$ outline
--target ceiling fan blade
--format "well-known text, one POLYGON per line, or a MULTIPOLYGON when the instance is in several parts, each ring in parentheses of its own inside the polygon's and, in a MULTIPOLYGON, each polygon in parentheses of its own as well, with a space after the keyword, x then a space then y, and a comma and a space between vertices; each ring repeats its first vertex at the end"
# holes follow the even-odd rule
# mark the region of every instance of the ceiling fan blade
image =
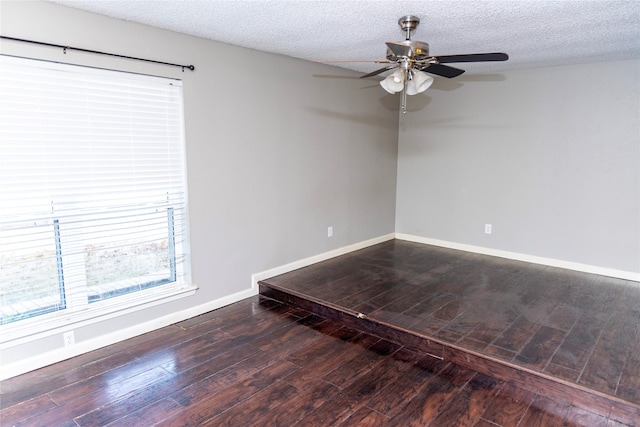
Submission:
POLYGON ((317 60, 313 62, 326 63, 341 63, 345 62, 356 63, 354 62, 361 63, 374 63, 387 64, 391 63, 390 61, 386 60, 317 60))
POLYGON ((407 44, 398 43, 394 42, 385 42, 390 51, 397 57, 411 57, 413 54, 411 46, 407 44))
POLYGON ((398 67, 398 64, 394 64, 394 65, 387 66, 362 76, 359 78, 366 78, 375 76, 384 72, 398 67))
POLYGON ((440 63, 468 62, 500 61, 505 61, 509 59, 508 55, 505 53, 479 53, 477 54, 447 55, 433 57, 440 63))
POLYGON ((420 70, 426 72, 444 77, 449 78, 457 77, 465 72, 465 70, 460 69, 449 66, 438 64, 429 64, 424 67, 420 67, 420 70))

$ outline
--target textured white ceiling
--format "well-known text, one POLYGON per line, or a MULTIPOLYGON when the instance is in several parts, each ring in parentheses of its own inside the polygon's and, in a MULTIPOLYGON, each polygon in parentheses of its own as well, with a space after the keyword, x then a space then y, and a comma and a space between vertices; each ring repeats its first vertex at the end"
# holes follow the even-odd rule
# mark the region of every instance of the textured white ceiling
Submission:
MULTIPOLYGON (((110 16, 231 44, 308 60, 384 60, 387 41, 401 41, 404 37, 396 21, 403 15, 411 14, 419 17, 421 22, 412 39, 429 42, 432 55, 441 55, 488 52, 507 52, 510 61, 497 63, 451 64, 468 72, 498 72, 502 70, 636 58, 640 58, 640 0, 604 1, 584 0, 572 1, 566 0, 436 1, 286 0, 244 1, 240 0, 52 0, 57 3, 110 16)), ((342 67, 364 72, 369 72, 382 66, 377 64, 355 62, 335 64, 342 67)))

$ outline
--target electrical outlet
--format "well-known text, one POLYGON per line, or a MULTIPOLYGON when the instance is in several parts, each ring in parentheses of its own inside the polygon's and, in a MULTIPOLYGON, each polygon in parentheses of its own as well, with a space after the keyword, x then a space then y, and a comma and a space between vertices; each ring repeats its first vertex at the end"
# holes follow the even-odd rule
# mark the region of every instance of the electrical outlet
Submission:
POLYGON ((492 234, 492 224, 485 224, 485 234, 492 234))
POLYGON ((328 237, 332 237, 333 235, 333 227, 331 226, 329 226, 327 230, 327 235, 328 237))
POLYGON ((63 338, 65 347, 74 345, 75 344, 75 340, 74 331, 70 331, 63 333, 63 338))

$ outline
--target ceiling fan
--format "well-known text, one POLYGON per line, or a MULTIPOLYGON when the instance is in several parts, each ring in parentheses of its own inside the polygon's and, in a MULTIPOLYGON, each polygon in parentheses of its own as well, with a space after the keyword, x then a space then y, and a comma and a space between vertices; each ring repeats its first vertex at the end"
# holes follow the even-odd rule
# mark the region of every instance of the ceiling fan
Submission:
POLYGON ((432 84, 433 78, 428 73, 448 78, 453 78, 463 74, 464 70, 442 64, 464 62, 507 61, 509 56, 505 53, 485 53, 433 56, 429 54, 429 45, 425 42, 411 40, 411 36, 421 21, 418 17, 411 15, 405 15, 398 20, 398 24, 405 35, 405 40, 400 42, 386 42, 387 48, 386 60, 372 62, 390 64, 360 77, 366 78, 378 75, 391 70, 396 70, 379 83, 389 93, 395 93, 402 92, 402 111, 406 113, 406 96, 423 92, 432 84))

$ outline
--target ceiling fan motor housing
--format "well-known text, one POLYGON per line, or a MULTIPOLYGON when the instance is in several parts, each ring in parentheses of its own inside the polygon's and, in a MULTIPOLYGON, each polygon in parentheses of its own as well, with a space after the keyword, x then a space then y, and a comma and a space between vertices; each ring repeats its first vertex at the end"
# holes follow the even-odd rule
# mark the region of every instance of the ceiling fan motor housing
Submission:
POLYGON ((411 59, 414 61, 424 61, 430 59, 429 52, 429 44, 421 41, 406 40, 399 42, 393 42, 395 52, 388 47, 386 58, 391 61, 397 61, 401 58, 411 59))

